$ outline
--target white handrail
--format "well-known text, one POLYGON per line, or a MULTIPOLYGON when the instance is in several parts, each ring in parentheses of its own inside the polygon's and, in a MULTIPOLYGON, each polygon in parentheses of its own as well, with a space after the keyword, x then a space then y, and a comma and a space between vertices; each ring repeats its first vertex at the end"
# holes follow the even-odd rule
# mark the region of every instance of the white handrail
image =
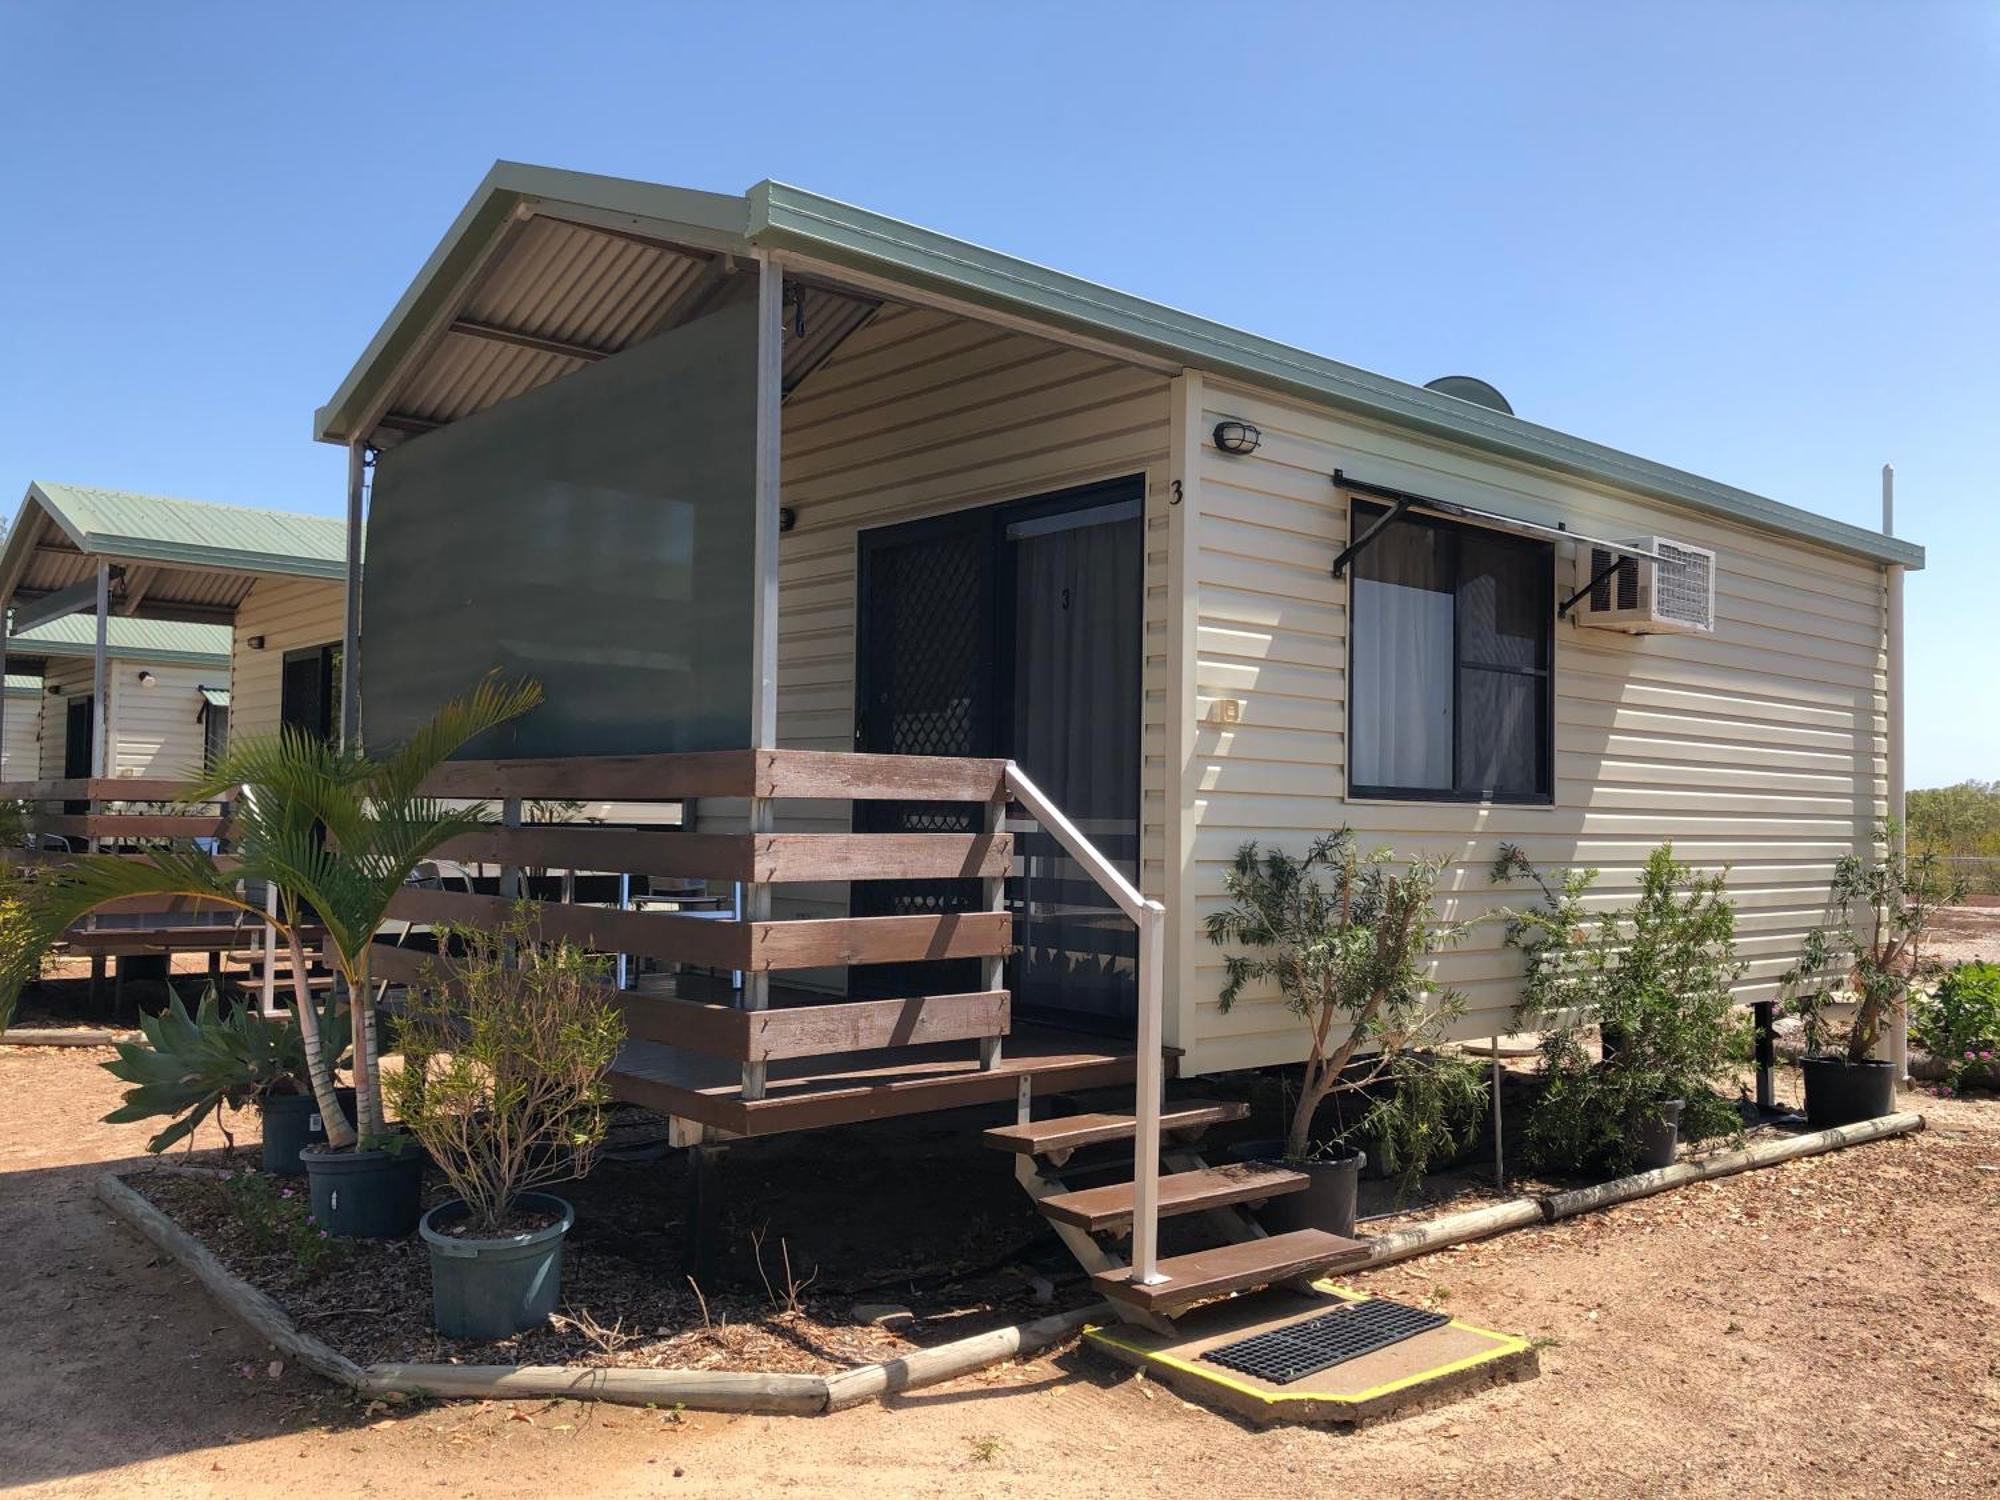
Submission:
POLYGON ((1133 1276, 1136 1284, 1151 1285, 1164 1281, 1157 1268, 1160 1125, 1164 1079, 1163 1056, 1164 969, 1166 913, 1162 903, 1145 897, 1081 832, 1012 761, 1006 771, 1007 790, 1110 897, 1139 930, 1139 1008, 1136 1047, 1133 1231, 1133 1276))

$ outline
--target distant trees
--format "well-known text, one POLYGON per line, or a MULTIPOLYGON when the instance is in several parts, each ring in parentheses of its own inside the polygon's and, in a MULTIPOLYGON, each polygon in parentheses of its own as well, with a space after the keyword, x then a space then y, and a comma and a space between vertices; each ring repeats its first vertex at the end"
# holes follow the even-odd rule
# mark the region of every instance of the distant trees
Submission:
POLYGON ((2000 782, 1969 780, 1952 786, 1909 791, 1905 800, 1909 839, 1917 850, 1946 855, 2000 857, 2000 782))

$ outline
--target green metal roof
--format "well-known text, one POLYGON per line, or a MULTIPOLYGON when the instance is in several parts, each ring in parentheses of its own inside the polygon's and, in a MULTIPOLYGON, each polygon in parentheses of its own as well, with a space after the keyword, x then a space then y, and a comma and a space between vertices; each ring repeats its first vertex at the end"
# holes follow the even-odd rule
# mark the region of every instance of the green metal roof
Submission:
POLYGON ((621 232, 729 253, 788 249, 831 264, 1284 393, 1500 456, 1886 562, 1922 567, 1921 547, 1215 322, 784 184, 765 180, 738 197, 502 161, 493 167, 334 396, 315 416, 315 437, 346 443, 393 389, 406 361, 443 329, 513 220, 540 211, 621 232))
MULTIPOLYGON (((107 649, 112 658, 227 668, 230 660, 233 630, 223 625, 112 616, 107 619, 107 649)), ((92 657, 95 649, 95 615, 74 613, 8 639, 8 651, 23 656, 92 657)))
POLYGON ((42 689, 42 679, 31 675, 8 673, 5 678, 5 693, 9 696, 40 696, 42 689))
POLYGON ((40 506, 84 553, 174 566, 335 580, 345 578, 345 524, 336 518, 149 495, 85 486, 37 481, 30 484, 4 552, 0 552, 0 577, 16 576, 19 549, 32 545, 34 528, 21 525, 31 506, 40 506))

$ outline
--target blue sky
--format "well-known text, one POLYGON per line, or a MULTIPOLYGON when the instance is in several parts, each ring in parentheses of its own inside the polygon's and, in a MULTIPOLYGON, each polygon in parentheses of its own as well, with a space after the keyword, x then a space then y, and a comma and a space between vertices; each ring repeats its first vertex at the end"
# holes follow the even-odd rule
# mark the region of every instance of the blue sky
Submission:
POLYGON ((1930 546, 1931 566, 1909 584, 1911 785, 1999 775, 2000 530, 1993 485, 2000 411, 2000 7, 1989 3, 1325 4, 470 5, 151 5, 12 0, 0 8, 0 52, 11 84, 0 110, 0 488, 40 477, 330 512, 341 504, 342 456, 309 441, 310 413, 331 391, 492 160, 505 157, 729 191, 775 176, 1412 381, 1462 370, 1490 378, 1531 418, 1862 525, 1879 523, 1879 465, 1897 465, 1900 531, 1930 546))

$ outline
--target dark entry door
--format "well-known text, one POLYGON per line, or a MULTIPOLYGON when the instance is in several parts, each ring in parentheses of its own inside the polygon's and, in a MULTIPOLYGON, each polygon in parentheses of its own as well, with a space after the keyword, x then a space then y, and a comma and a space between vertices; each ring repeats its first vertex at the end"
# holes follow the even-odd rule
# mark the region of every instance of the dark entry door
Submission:
POLYGON ((300 728, 316 738, 331 739, 335 731, 334 707, 340 668, 341 648, 338 643, 286 651, 282 666, 281 701, 281 722, 283 726, 300 728))
MULTIPOLYGON (((1125 874, 1137 875, 1143 620, 1143 482, 1137 478, 862 534, 858 623, 858 748, 875 752, 1011 757, 1125 874)), ((1130 924, 1053 840, 1033 824, 1020 824, 1009 896, 1019 949, 1009 977, 1019 1015, 1115 1031, 1129 1030, 1136 1014, 1136 936, 1130 924)), ((977 882, 856 884, 856 912, 970 910, 978 901, 977 882)), ((900 831, 972 831, 982 810, 962 804, 863 804, 861 827, 900 831)), ((860 971, 856 989, 873 993, 977 987, 975 965, 925 964, 860 971)))
MULTIPOLYGON (((93 774, 94 695, 86 694, 69 698, 66 707, 63 774, 65 778, 76 779, 88 778, 93 774)), ((65 801, 64 810, 65 814, 84 814, 90 811, 89 800, 65 801)))

